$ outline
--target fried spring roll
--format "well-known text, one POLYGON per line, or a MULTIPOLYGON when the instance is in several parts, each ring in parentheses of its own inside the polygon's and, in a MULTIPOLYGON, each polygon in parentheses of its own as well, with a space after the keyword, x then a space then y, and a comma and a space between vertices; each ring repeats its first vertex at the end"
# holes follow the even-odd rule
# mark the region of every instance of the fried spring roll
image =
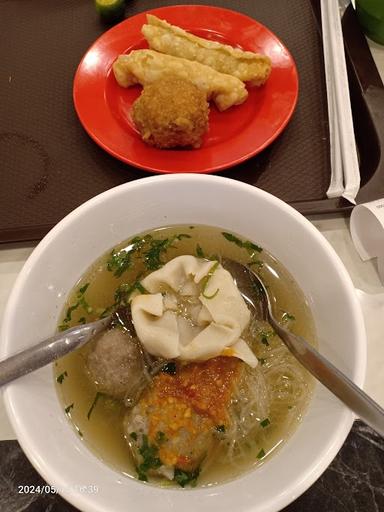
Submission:
POLYGON ((271 69, 271 62, 268 56, 246 51, 213 41, 207 40, 189 33, 182 29, 152 15, 147 15, 147 24, 143 25, 142 32, 152 50, 198 62, 211 67, 222 73, 233 75, 242 81, 258 86, 263 84, 269 76, 271 69))
POLYGON ((127 55, 120 55, 113 65, 113 72, 119 85, 126 87, 139 83, 144 86, 152 83, 159 79, 169 75, 188 80, 195 84, 199 89, 206 93, 208 100, 212 99, 221 112, 234 105, 242 104, 247 98, 248 93, 243 82, 234 76, 221 73, 208 66, 185 59, 167 55, 151 50, 136 50, 127 55))

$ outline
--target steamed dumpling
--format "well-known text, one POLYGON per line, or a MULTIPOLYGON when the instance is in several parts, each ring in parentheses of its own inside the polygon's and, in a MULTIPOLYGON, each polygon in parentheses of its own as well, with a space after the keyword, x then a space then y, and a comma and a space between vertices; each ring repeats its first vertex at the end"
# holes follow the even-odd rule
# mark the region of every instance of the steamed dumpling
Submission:
POLYGON ((150 293, 134 295, 131 303, 132 317, 136 332, 142 344, 150 354, 168 359, 178 358, 183 361, 202 361, 221 355, 238 357, 254 368, 257 364, 257 359, 245 341, 240 338, 250 319, 250 313, 230 274, 218 262, 201 259, 188 255, 175 257, 163 267, 149 275, 141 281, 142 286, 150 293))

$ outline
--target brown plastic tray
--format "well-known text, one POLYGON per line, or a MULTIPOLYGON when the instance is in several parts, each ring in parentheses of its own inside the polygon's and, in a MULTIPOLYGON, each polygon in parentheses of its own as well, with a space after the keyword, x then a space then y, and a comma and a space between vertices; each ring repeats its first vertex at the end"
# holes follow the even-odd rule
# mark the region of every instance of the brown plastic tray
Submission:
MULTIPOLYGON (((373 59, 366 39, 358 23, 353 7, 349 4, 342 21, 352 109, 361 176, 361 187, 356 200, 358 204, 384 197, 384 87, 373 59)), ((307 201, 295 201, 291 204, 304 214, 329 213, 340 212, 347 214, 351 212, 353 205, 342 199, 324 199, 320 201, 313 200, 307 201)), ((318 26, 319 33, 321 31, 319 0, 311 0, 318 26)))
MULTIPOLYGON (((57 222, 78 205, 101 192, 119 184, 150 175, 114 159, 95 144, 83 130, 73 108, 72 95, 73 77, 80 59, 96 38, 108 28, 101 23, 90 0, 63 0, 57 3, 50 0, 0 0, 0 58, 1 62, 0 109, 0 242, 14 242, 40 239, 57 222)), ((210 4, 238 10, 258 20, 272 30, 290 50, 297 64, 300 82, 299 101, 295 112, 286 129, 276 141, 258 156, 221 174, 262 188, 286 201, 305 214, 332 212, 348 213, 350 205, 342 200, 327 200, 326 195, 330 174, 327 109, 322 50, 318 18, 318 0, 273 0, 237 0, 211 0, 207 2, 193 1, 197 4, 210 4)), ((344 17, 344 27, 353 109, 356 122, 356 134, 361 165, 362 187, 358 197, 359 203, 384 196, 384 163, 382 152, 384 145, 384 122, 380 116, 384 110, 384 90, 367 45, 354 18, 353 9, 348 9, 344 17)), ((154 0, 132 0, 127 2, 126 17, 168 3, 154 0)), ((188 3, 174 0, 173 4, 188 3)))

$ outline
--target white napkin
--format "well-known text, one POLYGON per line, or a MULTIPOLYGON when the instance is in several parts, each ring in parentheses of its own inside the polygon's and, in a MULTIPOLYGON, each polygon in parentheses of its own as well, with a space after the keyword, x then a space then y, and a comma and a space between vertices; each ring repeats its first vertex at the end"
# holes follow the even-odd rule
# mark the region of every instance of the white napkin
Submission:
POLYGON ((379 276, 384 285, 384 198, 374 201, 358 205, 353 209, 350 220, 350 230, 353 242, 361 258, 365 261, 369 260, 373 258, 377 258, 379 276))

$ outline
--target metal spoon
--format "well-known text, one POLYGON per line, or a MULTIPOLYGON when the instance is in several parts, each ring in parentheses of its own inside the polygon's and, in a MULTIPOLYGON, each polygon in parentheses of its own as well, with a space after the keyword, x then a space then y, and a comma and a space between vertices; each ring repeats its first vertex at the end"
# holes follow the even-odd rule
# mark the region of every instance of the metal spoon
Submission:
POLYGON ((230 272, 246 302, 254 311, 258 318, 267 321, 300 363, 359 417, 383 437, 384 435, 384 410, 345 375, 309 344, 305 339, 290 332, 285 328, 274 318, 268 292, 260 277, 248 267, 230 259, 223 259, 222 265, 230 272))
POLYGON ((43 341, 0 362, 0 387, 18 378, 36 370, 44 366, 82 346, 99 333, 105 330, 112 323, 112 315, 94 322, 73 327, 63 332, 57 334, 43 341))
POLYGON ((134 343, 136 343, 144 362, 144 366, 147 373, 143 375, 144 381, 150 379, 159 372, 167 361, 150 355, 141 344, 137 337, 132 320, 130 308, 124 307, 118 307, 113 313, 99 320, 90 323, 72 327, 45 340, 0 362, 0 387, 16 379, 34 371, 79 348, 87 343, 98 334, 113 326, 118 326, 124 330, 131 338, 134 343))
POLYGON ((110 326, 119 324, 127 332, 134 338, 135 332, 130 313, 130 309, 119 307, 112 314, 93 322, 73 327, 63 332, 57 334, 43 341, 0 362, 0 387, 22 376, 32 372, 81 347, 98 334, 105 330, 110 326))

